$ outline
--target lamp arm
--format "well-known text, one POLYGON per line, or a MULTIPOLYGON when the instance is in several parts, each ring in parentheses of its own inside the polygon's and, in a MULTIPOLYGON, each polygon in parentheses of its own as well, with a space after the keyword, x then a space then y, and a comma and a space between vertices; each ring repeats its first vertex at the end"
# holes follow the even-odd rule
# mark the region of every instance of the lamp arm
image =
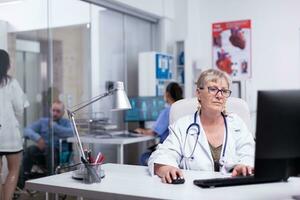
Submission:
MULTIPOLYGON (((112 94, 116 91, 117 91, 117 89, 114 89, 110 90, 101 95, 95 97, 91 99, 91 100, 79 107, 74 110, 71 111, 71 113, 75 114, 76 112, 89 105, 103 98, 112 94)), ((82 104, 82 103, 74 106, 73 107, 73 108, 78 106, 82 104)))
POLYGON ((79 136, 79 135, 76 124, 74 117, 74 113, 69 110, 67 110, 67 113, 72 125, 73 133, 75 133, 75 136, 77 140, 77 146, 81 155, 81 158, 85 160, 86 162, 87 160, 87 159, 84 153, 80 137, 79 136))
POLYGON ((84 153, 84 152, 77 128, 74 116, 76 112, 99 100, 114 93, 118 89, 113 89, 111 90, 110 90, 101 95, 97 96, 86 102, 84 102, 80 104, 74 106, 76 109, 73 110, 67 109, 67 113, 72 125, 73 133, 75 133, 75 136, 77 140, 77 146, 80 152, 82 160, 82 162, 87 162, 87 159, 84 153), (76 107, 80 105, 82 106, 78 107, 76 107))

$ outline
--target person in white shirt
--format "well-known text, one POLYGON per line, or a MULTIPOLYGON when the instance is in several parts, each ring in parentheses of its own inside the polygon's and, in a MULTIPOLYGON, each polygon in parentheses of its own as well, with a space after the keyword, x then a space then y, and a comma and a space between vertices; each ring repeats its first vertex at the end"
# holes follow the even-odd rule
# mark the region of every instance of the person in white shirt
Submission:
POLYGON ((10 61, 8 53, 4 50, 0 49, 0 105, 1 109, 0 114, 0 177, 0 183, 2 182, 2 157, 5 156, 7 160, 8 168, 8 174, 4 183, 3 186, 0 184, 0 195, 1 193, 0 199, 5 200, 11 200, 18 180, 19 170, 21 159, 22 152, 23 148, 22 141, 22 136, 19 130, 19 124, 18 119, 22 118, 23 114, 24 108, 30 106, 20 86, 16 80, 7 74, 10 67, 10 61))
POLYGON ((195 108, 195 114, 186 116, 179 119, 169 127, 169 135, 166 139, 151 156, 148 163, 149 169, 151 174, 161 176, 162 182, 169 183, 178 178, 184 178, 181 169, 191 170, 214 171, 220 171, 226 173, 232 173, 232 176, 243 175, 249 175, 253 173, 255 143, 252 135, 240 117, 233 113, 226 113, 225 105, 227 99, 231 93, 229 89, 230 85, 230 80, 226 73, 214 69, 210 69, 201 73, 197 83, 197 96, 199 104, 199 109, 195 108))

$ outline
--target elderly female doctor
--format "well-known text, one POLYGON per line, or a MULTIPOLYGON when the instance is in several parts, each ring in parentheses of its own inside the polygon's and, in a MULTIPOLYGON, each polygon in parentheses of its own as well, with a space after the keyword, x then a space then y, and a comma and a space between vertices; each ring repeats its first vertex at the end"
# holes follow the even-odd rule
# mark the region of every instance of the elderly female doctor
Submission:
POLYGON ((158 148, 151 156, 148 163, 150 171, 152 175, 156 174, 161 178, 163 182, 170 183, 175 179, 179 177, 184 178, 181 169, 211 171, 232 172, 232 176, 242 175, 246 176, 252 174, 254 162, 254 152, 255 144, 252 135, 247 128, 244 122, 235 114, 227 114, 225 110, 225 102, 232 92, 229 90, 230 80, 227 75, 220 71, 214 69, 210 69, 201 73, 197 83, 197 95, 199 103, 199 107, 193 115, 183 117, 179 119, 173 124, 169 126, 170 133, 166 140, 158 148))

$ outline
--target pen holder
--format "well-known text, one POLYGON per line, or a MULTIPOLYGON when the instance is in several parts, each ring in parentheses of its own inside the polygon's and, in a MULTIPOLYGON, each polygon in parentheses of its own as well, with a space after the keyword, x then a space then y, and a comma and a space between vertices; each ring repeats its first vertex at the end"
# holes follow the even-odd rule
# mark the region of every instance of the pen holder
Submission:
POLYGON ((89 184, 96 183, 100 183, 101 181, 101 163, 86 163, 82 166, 84 167, 83 172, 83 182, 89 184))

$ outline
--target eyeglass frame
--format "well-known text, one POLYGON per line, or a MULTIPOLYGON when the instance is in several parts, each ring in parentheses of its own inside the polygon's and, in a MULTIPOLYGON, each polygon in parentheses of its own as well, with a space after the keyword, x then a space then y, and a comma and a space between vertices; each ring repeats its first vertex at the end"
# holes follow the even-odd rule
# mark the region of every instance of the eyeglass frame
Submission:
MULTIPOLYGON (((218 87, 214 86, 209 86, 207 87, 208 91, 209 94, 213 94, 213 95, 217 96, 218 93, 221 92, 221 95, 226 98, 230 97, 230 96, 232 93, 232 91, 228 89, 219 89, 218 87), (210 90, 212 89, 216 89, 216 92, 214 93, 210 90), (229 92, 229 95, 227 96, 223 94, 225 94, 227 93, 225 92, 229 92)), ((198 88, 202 90, 206 88, 203 87, 198 88)))

